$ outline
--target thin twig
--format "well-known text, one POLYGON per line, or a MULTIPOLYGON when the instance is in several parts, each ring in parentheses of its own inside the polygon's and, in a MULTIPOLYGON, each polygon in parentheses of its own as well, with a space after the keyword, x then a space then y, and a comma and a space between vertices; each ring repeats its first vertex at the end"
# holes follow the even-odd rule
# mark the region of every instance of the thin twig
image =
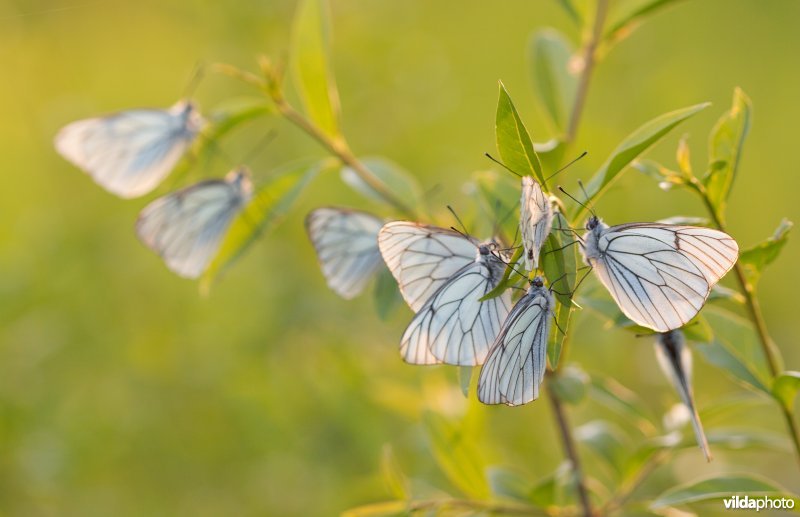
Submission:
POLYGON ((584 477, 579 456, 577 450, 562 402, 557 394, 552 388, 548 388, 549 397, 556 419, 565 454, 571 462, 572 469, 575 477, 576 489, 582 509, 582 517, 591 517, 594 515, 584 477))
MULTIPOLYGON (((774 343, 769 335, 755 290, 752 285, 747 279, 743 268, 738 261, 734 265, 734 269, 741 293, 744 296, 749 315, 757 334, 770 371, 773 378, 780 373, 774 343)), ((690 184, 699 195, 715 225, 719 230, 727 233, 725 225, 718 215, 714 206, 709 197, 704 185, 696 178, 692 178, 690 184)), ((800 463, 800 430, 791 413, 783 404, 779 404, 788 428, 795 450, 798 463, 800 463)))
POLYGON ((602 37, 603 28, 608 8, 608 0, 597 0, 597 6, 592 30, 584 46, 583 53, 583 68, 580 75, 575 100, 569 121, 566 136, 566 141, 569 142, 573 141, 576 135, 583 110, 596 60, 597 47, 602 37))

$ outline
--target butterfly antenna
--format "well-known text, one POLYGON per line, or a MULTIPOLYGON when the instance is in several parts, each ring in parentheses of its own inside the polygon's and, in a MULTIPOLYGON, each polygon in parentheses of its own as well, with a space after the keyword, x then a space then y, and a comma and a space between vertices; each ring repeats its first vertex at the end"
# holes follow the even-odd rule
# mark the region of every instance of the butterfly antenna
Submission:
POLYGON ((495 257, 508 267, 510 268, 524 279, 528 280, 528 276, 522 273, 518 270, 509 262, 508 262, 502 258, 499 254, 495 254, 495 257))
POLYGON ((584 203, 580 201, 576 198, 567 192, 562 186, 557 186, 558 190, 560 191, 582 207, 588 210, 593 215, 595 215, 594 211, 588 206, 584 203))
POLYGON ((466 228, 466 227, 463 222, 459 217, 451 205, 447 205, 447 208, 452 214, 463 230, 463 232, 458 232, 467 237, 469 237, 469 233, 466 228))
POLYGON ((591 206, 591 202, 587 192, 581 180, 579 178, 578 183, 578 184, 585 198, 587 208, 593 216, 596 216, 596 214, 591 206))
POLYGON ((206 67, 206 63, 202 61, 198 61, 195 65, 191 74, 188 82, 184 90, 182 98, 187 99, 191 97, 194 93, 201 80, 202 80, 205 74, 206 67))
POLYGON ((560 168, 549 176, 545 178, 545 182, 555 176, 583 158, 588 154, 588 151, 583 151, 580 155, 565 165, 560 168))
POLYGON ((488 152, 483 154, 488 158, 495 163, 499 165, 508 171, 516 176, 521 178, 523 175, 520 174, 513 170, 505 164, 502 162, 496 159, 491 155, 488 152))

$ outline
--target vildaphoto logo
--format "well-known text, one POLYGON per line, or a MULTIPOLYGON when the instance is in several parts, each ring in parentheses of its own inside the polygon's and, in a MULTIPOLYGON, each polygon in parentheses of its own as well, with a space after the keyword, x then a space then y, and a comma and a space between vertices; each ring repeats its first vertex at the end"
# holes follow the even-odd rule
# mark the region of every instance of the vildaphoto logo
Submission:
POLYGON ((791 498, 762 496, 763 497, 753 497, 746 495, 736 495, 722 500, 725 508, 726 509, 745 509, 758 511, 766 509, 793 509, 795 505, 795 501, 791 498))

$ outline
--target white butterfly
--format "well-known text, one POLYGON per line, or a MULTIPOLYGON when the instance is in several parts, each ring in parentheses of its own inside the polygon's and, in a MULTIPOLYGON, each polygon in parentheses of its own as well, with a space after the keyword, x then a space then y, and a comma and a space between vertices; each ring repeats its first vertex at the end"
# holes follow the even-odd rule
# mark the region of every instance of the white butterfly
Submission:
POLYGON ((306 230, 317 254, 322 271, 330 288, 345 299, 351 299, 362 292, 367 283, 383 262, 378 246, 377 237, 384 222, 369 213, 348 209, 323 207, 314 210, 306 217, 306 230))
POLYGON ((378 243, 383 259, 397 281, 403 298, 414 312, 418 312, 429 298, 449 279, 457 272, 475 260, 478 243, 454 231, 410 222, 397 221, 388 223, 379 231, 378 243))
POLYGON ((136 224, 137 233, 141 241, 161 256, 170 270, 183 277, 194 278, 200 276, 216 253, 229 226, 252 196, 252 185, 249 172, 243 167, 227 173, 224 179, 204 181, 157 199, 146 206, 140 214, 136 224))
POLYGON ((520 217, 520 230, 525 251, 525 263, 527 271, 538 267, 539 255, 541 249, 551 230, 553 219, 553 212, 549 200, 542 190, 540 185, 531 176, 522 176, 522 187, 520 217))
POLYGON ((683 403, 691 413, 691 420, 697 442, 709 462, 712 458, 707 440, 695 405, 691 383, 692 369, 692 359, 690 351, 685 345, 685 341, 683 333, 677 329, 666 333, 659 334, 655 344, 656 357, 660 366, 675 387, 683 403))
POLYGON ((187 101, 180 101, 168 109, 137 109, 124 111, 107 116, 76 121, 62 128, 55 138, 55 149, 66 159, 92 176, 96 182, 107 190, 123 198, 137 197, 152 191, 169 174, 202 129, 204 121, 194 106, 187 101))
POLYGON ((528 291, 516 304, 505 320, 480 374, 478 389, 479 400, 486 404, 497 404, 504 403, 510 406, 525 404, 538 398, 540 385, 544 377, 547 365, 547 345, 551 324, 551 318, 554 301, 552 295, 544 285, 541 277, 535 277, 531 282, 528 291))
POLYGON ((379 234, 379 245, 384 259, 400 285, 401 293, 412 308, 420 307, 401 339, 401 355, 405 361, 414 364, 434 364, 475 365, 482 364, 510 308, 510 296, 507 292, 483 302, 478 300, 495 288, 503 275, 505 264, 497 255, 497 245, 493 242, 481 243, 450 230, 404 222, 396 222, 385 225, 379 234))
POLYGON ((582 250, 586 264, 592 267, 600 281, 610 293, 624 314, 636 323, 660 332, 664 332, 681 327, 693 318, 703 306, 713 286, 732 268, 738 257, 738 245, 732 237, 720 231, 700 227, 651 223, 633 223, 609 227, 593 215, 587 222, 582 250))

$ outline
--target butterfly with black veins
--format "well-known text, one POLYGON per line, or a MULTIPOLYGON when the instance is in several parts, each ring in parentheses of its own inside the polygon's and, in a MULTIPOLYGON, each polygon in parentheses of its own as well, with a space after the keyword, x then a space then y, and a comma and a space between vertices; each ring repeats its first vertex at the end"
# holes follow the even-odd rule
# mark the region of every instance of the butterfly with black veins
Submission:
POLYGON ((539 257, 540 251, 551 230, 553 219, 553 211, 549 200, 538 183, 531 176, 522 176, 522 181, 520 212, 520 231, 525 252, 525 264, 528 271, 538 268, 539 257))
POLYGON ((401 338, 400 354, 406 362, 413 364, 445 364, 471 366, 482 364, 510 308, 510 296, 507 292, 485 301, 479 301, 499 284, 506 266, 500 257, 497 244, 492 241, 481 243, 472 238, 450 230, 407 222, 393 222, 384 226, 379 234, 379 247, 386 263, 398 282, 401 292, 413 310, 418 306, 418 311, 401 338))
POLYGON ((691 352, 685 344, 684 334, 679 330, 674 330, 666 333, 659 334, 655 343, 655 350, 658 363, 677 391, 683 403, 689 411, 696 440, 708 462, 712 459, 708 443, 695 405, 691 382, 692 370, 692 361, 691 352))
POLYGON ((609 227, 594 215, 588 219, 581 247, 585 262, 592 269, 625 315, 637 324, 661 332, 677 329, 691 320, 701 309, 715 284, 732 268, 738 257, 738 245, 732 237, 720 231, 701 227, 652 223, 632 223, 609 227))
POLYGON ((352 209, 328 207, 321 207, 308 214, 305 224, 307 233, 315 249, 321 269, 329 287, 344 299, 351 299, 361 293, 368 282, 380 267, 383 261, 378 246, 378 234, 383 224, 382 220, 368 213, 352 209))
POLYGON ((253 190, 249 171, 243 166, 228 173, 224 179, 206 180, 157 199, 146 206, 141 212, 136 224, 136 231, 141 241, 161 256, 170 270, 183 277, 196 278, 202 274, 218 251, 223 238, 234 219, 251 199, 253 190))
POLYGON ((485 404, 505 404, 511 406, 522 405, 537 399, 539 395, 539 387, 544 377, 547 366, 547 344, 551 326, 554 300, 549 290, 545 287, 542 277, 538 276, 531 280, 527 293, 519 299, 505 320, 499 333, 480 372, 478 388, 478 399, 485 404))
POLYGON ((70 123, 59 131, 55 138, 55 149, 66 159, 89 174, 97 183, 110 192, 122 198, 131 198, 144 195, 155 189, 172 170, 191 145, 206 123, 192 103, 182 100, 167 109, 136 109, 124 111, 102 117, 86 119, 70 123))

